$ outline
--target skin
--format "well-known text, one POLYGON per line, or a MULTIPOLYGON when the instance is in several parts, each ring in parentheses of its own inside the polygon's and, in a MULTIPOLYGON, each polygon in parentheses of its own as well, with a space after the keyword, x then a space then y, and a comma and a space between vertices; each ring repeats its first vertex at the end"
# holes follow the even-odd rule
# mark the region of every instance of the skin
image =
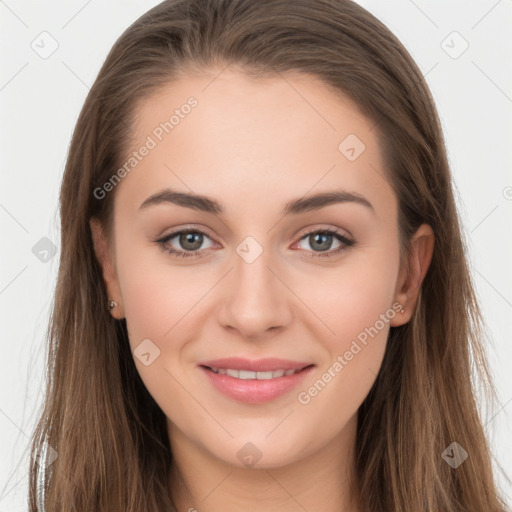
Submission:
MULTIPOLYGON (((358 511, 356 482, 352 487, 357 410, 369 392, 382 363, 390 326, 402 325, 410 320, 420 286, 431 260, 434 238, 431 227, 422 224, 413 238, 409 272, 400 263, 396 194, 387 181, 373 125, 349 100, 335 93, 313 77, 296 73, 256 80, 232 68, 185 75, 139 105, 133 149, 140 147, 156 126, 193 95, 199 103, 116 187, 113 240, 107 240, 98 221, 90 220, 96 254, 102 265, 109 296, 118 302, 111 315, 126 319, 132 351, 145 339, 151 339, 161 353, 148 367, 133 357, 144 384, 166 415, 176 472, 184 485, 171 485, 172 496, 179 510, 219 511, 358 511), (254 359, 274 357, 315 363, 315 368, 299 388, 266 404, 246 404, 227 398, 211 386, 197 366, 200 361, 232 356, 254 359), (367 326, 371 326, 397 302, 403 307, 307 405, 298 402, 298 393, 311 387, 367 326), (296 215, 281 216, 283 203, 303 196, 341 188, 366 197, 373 209, 351 201, 296 215), (144 199, 166 187, 212 197, 222 204, 226 212, 219 216, 167 203, 138 210, 144 199), (154 240, 189 226, 206 233, 198 256, 182 260, 163 251, 154 240), (310 228, 333 228, 356 242, 331 258, 315 257, 321 251, 305 233, 310 228), (365 150, 351 163, 337 147, 351 133, 365 143, 365 150), (249 265, 235 250, 247 236, 252 236, 264 251, 249 265), (246 467, 236 453, 249 441, 262 453, 255 467, 246 467)), ((178 250, 194 252, 177 237, 167 243, 178 250)), ((333 236, 330 253, 341 245, 333 236)))

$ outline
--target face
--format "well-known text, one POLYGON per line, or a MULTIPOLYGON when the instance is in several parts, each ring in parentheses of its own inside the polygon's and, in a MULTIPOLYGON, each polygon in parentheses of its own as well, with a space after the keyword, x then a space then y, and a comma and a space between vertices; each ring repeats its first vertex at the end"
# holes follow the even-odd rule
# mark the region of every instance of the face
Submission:
MULTIPOLYGON (((373 125, 355 106, 310 76, 294 74, 256 80, 228 68, 222 73, 183 76, 139 106, 132 150, 136 152, 136 162, 110 194, 115 193, 114 232, 111 255, 104 266, 109 295, 120 304, 113 314, 126 319, 134 360, 142 380, 167 417, 171 441, 180 437, 199 449, 231 465, 242 466, 253 456, 261 467, 280 467, 331 446, 355 425, 356 414, 380 370, 390 326, 403 324, 410 318, 411 293, 405 289, 400 262, 396 196, 387 180, 373 125)), ((95 230, 97 253, 102 257, 98 234, 95 230)))

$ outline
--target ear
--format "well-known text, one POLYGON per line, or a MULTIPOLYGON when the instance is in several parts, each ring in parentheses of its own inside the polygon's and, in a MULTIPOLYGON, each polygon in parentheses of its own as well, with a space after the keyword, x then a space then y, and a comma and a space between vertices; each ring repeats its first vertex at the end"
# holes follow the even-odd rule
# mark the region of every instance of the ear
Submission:
POLYGON ((400 270, 395 295, 395 301, 402 305, 403 311, 401 315, 396 315, 390 322, 392 326, 399 326, 408 322, 412 316, 419 292, 424 278, 430 265, 432 257, 434 245, 434 234, 432 228, 427 224, 422 224, 413 236, 411 242, 411 249, 408 257, 408 261, 403 264, 400 270))
MULTIPOLYGON (((118 302, 116 306, 110 310, 110 314, 116 319, 120 319, 124 318, 124 312, 122 304, 122 297, 114 261, 114 257, 111 250, 101 222, 97 219, 93 217, 89 221, 94 248, 97 259, 102 269, 103 278, 109 299, 118 302)), ((104 305, 108 310, 108 303, 104 305)))

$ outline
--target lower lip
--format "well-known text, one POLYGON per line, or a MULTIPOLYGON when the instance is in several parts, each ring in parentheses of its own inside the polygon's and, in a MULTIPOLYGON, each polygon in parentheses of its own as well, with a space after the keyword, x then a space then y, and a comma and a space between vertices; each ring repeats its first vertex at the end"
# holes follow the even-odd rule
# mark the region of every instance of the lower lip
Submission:
POLYGON ((229 376, 216 373, 206 367, 200 366, 200 368, 215 388, 225 395, 231 398, 245 403, 256 404, 264 403, 272 400, 284 395, 297 387, 304 378, 308 374, 313 370, 314 366, 310 366, 298 372, 291 375, 270 379, 261 380, 253 379, 240 379, 229 376))

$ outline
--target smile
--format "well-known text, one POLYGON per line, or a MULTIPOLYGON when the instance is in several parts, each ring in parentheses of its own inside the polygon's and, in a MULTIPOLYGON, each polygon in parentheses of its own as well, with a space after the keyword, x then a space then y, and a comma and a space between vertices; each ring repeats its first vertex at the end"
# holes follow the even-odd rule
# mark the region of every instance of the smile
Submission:
POLYGON ((224 396, 236 401, 248 404, 262 404, 276 399, 280 397, 284 398, 300 386, 305 377, 312 372, 316 365, 312 363, 291 361, 276 359, 251 360, 238 358, 226 358, 213 361, 203 361, 198 367, 206 378, 206 384, 224 396))
POLYGON ((213 372, 219 374, 223 375, 227 375, 234 378, 245 380, 255 379, 260 380, 267 380, 291 375, 302 370, 289 369, 287 370, 282 369, 274 371, 258 371, 258 372, 246 370, 229 369, 221 368, 210 368, 213 372))

